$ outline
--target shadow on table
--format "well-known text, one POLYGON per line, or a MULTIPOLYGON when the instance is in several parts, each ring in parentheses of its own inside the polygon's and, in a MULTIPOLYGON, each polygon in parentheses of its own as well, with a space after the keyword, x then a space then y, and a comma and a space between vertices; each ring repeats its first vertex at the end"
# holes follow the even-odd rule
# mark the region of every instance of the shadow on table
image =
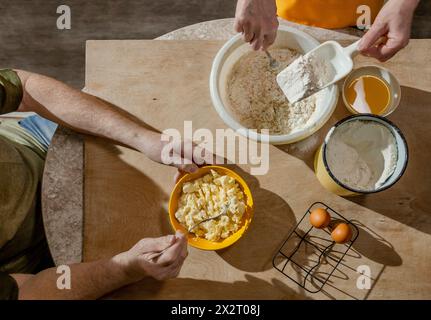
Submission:
MULTIPOLYGON (((354 257, 358 259, 365 257, 371 260, 369 267, 371 273, 369 277, 365 274, 361 275, 369 279, 371 283, 371 288, 367 290, 358 290, 365 294, 361 299, 366 300, 370 295, 377 284, 383 272, 386 268, 388 266, 396 267, 402 265, 402 259, 394 249, 393 245, 373 230, 366 226, 360 221, 354 219, 350 221, 357 226, 359 231, 359 235, 352 247, 350 256, 354 257)), ((355 264, 355 268, 352 268, 352 264, 347 264, 344 260, 340 264, 340 268, 354 272, 354 279, 355 286, 352 291, 357 293, 356 281, 360 275, 357 270, 358 264, 355 264)), ((325 293, 329 298, 331 296, 326 289, 325 293)), ((333 283, 329 286, 335 287, 333 283)))
POLYGON ((358 253, 377 263, 388 266, 398 266, 402 265, 402 259, 396 251, 391 243, 359 221, 354 219, 350 221, 355 224, 359 230, 359 236, 353 245, 353 249, 354 247, 358 253))
POLYGON ((232 246, 216 252, 227 262, 238 269, 249 272, 260 272, 272 268, 272 259, 279 247, 282 241, 287 235, 296 223, 296 219, 292 210, 286 202, 279 196, 267 190, 260 187, 257 179, 237 166, 228 166, 243 178, 251 190, 254 202, 254 216, 249 228, 240 240, 232 246))
MULTIPOLYGON (((304 290, 292 289, 287 285, 292 284, 296 289, 296 285, 286 278, 272 278, 270 282, 263 280, 247 273, 244 280, 231 282, 225 282, 187 278, 179 278, 161 282, 148 278, 140 282, 121 289, 104 297, 106 299, 153 299, 159 297, 166 299, 184 299, 188 300, 205 299, 284 299, 311 299, 304 290)), ((321 292, 330 299, 342 298, 359 299, 366 299, 372 291, 386 265, 395 266, 400 264, 401 260, 391 246, 380 237, 370 230, 362 227, 360 222, 354 221, 361 228, 360 235, 353 249, 350 250, 321 292), (358 274, 356 270, 357 263, 363 256, 374 259, 379 263, 384 263, 377 272, 375 267, 372 268, 372 286, 370 290, 358 290, 355 285, 358 274), (378 248, 375 252, 381 252, 386 258, 376 257, 373 252, 370 253, 369 248, 374 246, 378 248), (350 281, 351 285, 346 290, 346 285, 340 287, 340 281, 350 281)), ((316 269, 316 276, 324 276, 322 269, 316 269)), ((309 251, 305 259, 309 259, 311 255, 309 251)), ((326 259, 328 264, 333 263, 330 259, 326 259)))
POLYGON ((273 279, 269 282, 263 280, 250 275, 245 275, 245 280, 232 282, 224 282, 186 278, 179 278, 161 282, 148 278, 142 281, 119 290, 104 297, 104 299, 153 299, 159 296, 164 299, 189 300, 215 299, 219 300, 230 299, 236 300, 263 299, 312 299, 296 292, 277 279, 273 279))
POLYGON ((409 160, 406 172, 403 176, 393 187, 388 190, 381 192, 376 196, 371 195, 367 196, 352 197, 350 200, 360 205, 368 208, 397 221, 423 232, 431 234, 431 217, 430 213, 431 203, 431 169, 429 164, 431 157, 431 131, 430 127, 431 119, 431 93, 417 89, 408 87, 402 87, 402 95, 401 102, 398 109, 387 118, 400 128, 406 138, 409 150, 409 160))
POLYGON ((386 266, 398 266, 402 264, 402 260, 389 242, 357 220, 352 220, 359 230, 359 235, 349 251, 345 245, 335 244, 321 232, 306 235, 307 242, 300 240, 306 233, 300 229, 282 247, 274 262, 278 269, 282 269, 284 275, 310 291, 319 291, 330 299, 348 298, 358 300, 363 300, 368 298, 386 266), (363 257, 371 260, 368 264, 370 274, 360 274, 357 268, 363 264, 363 257), (371 289, 358 290, 357 283, 359 277, 366 277, 365 281, 371 284, 371 289), (291 261, 285 258, 291 256, 291 261))
MULTIPOLYGON (((84 222, 84 261, 99 259, 109 257, 123 251, 128 250, 140 239, 150 237, 158 237, 165 234, 167 229, 171 233, 168 216, 162 205, 168 200, 168 196, 152 179, 130 164, 121 159, 122 152, 120 148, 98 138, 88 138, 86 142, 86 149, 91 148, 91 157, 86 158, 85 207, 86 211, 84 222), (97 168, 103 166, 103 170, 97 168)), ((142 161, 147 161, 144 156, 137 153, 136 157, 142 157, 142 161)))
MULTIPOLYGON (((260 272, 272 268, 272 258, 279 249, 281 245, 296 224, 296 219, 292 210, 284 200, 277 195, 265 189, 259 187, 259 183, 255 177, 248 174, 234 165, 234 170, 244 178, 252 191, 255 204, 255 211, 253 221, 249 229, 235 245, 217 252, 221 257, 231 265, 241 270, 249 272, 260 272)), ((359 227, 359 236, 351 250, 346 255, 340 265, 331 276, 321 292, 331 299, 343 297, 362 300, 367 299, 385 266, 398 266, 402 264, 402 259, 396 252, 393 246, 382 237, 360 222, 355 220, 354 223, 359 227), (356 285, 356 280, 360 276, 356 269, 364 256, 373 262, 371 266, 371 282, 373 287, 369 290, 357 290, 356 285), (340 281, 347 281, 341 284, 340 281)), ((314 270, 317 276, 323 277, 328 276, 331 268, 331 260, 328 258, 326 268, 318 268, 314 270)), ((310 252, 304 252, 303 260, 312 259, 310 252)), ((305 296, 305 289, 296 289, 298 293, 305 296)), ((280 279, 291 281, 280 273, 280 279)), ((296 269, 296 276, 300 279, 300 271, 296 269)))

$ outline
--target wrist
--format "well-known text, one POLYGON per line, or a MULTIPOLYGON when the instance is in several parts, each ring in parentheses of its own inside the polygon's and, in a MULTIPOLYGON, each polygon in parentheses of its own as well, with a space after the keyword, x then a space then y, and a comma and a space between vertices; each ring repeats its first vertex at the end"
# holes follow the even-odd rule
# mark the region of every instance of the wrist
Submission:
POLYGON ((136 258, 129 257, 129 252, 127 251, 119 254, 115 256, 111 259, 111 262, 118 273, 127 284, 135 283, 141 280, 147 276, 143 269, 136 265, 136 258))
POLYGON ((113 270, 115 270, 115 273, 119 275, 122 280, 125 284, 125 285, 133 283, 141 280, 146 276, 142 272, 138 273, 134 270, 137 269, 133 266, 133 262, 131 262, 127 252, 123 252, 115 256, 109 260, 113 270))
POLYGON ((133 135, 132 143, 132 147, 143 154, 150 155, 152 150, 159 145, 160 141, 160 134, 156 132, 149 130, 145 128, 141 128, 138 132, 133 135))

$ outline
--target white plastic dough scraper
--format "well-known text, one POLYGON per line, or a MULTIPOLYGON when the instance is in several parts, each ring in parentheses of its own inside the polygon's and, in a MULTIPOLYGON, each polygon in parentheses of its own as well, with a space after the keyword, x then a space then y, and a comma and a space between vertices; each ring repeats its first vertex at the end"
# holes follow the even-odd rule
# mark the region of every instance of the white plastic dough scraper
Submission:
MULTIPOLYGON (((358 54, 358 45, 360 41, 359 40, 347 47, 343 47, 338 43, 334 41, 327 41, 305 54, 301 59, 305 59, 308 57, 312 57, 312 59, 321 63, 325 63, 330 70, 332 75, 330 81, 309 89, 304 87, 304 91, 302 95, 294 94, 289 91, 282 79, 286 77, 287 73, 292 72, 293 68, 292 67, 299 58, 278 74, 277 81, 279 85, 290 102, 293 103, 303 99, 335 83, 350 73, 353 68, 353 62, 352 58, 358 54)), ((308 75, 311 77, 319 77, 319 73, 314 75, 308 75)))

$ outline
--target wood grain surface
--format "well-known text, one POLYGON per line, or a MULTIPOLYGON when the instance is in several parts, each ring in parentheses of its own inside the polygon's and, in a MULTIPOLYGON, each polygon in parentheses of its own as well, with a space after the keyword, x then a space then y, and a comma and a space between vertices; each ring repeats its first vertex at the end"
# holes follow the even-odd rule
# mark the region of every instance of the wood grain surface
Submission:
MULTIPOLYGON (((293 145, 279 147, 271 146, 269 173, 263 176, 251 176, 249 165, 231 166, 249 183, 255 202, 255 216, 250 228, 241 240, 230 248, 217 252, 207 252, 192 248, 178 279, 161 282, 149 279, 115 292, 106 298, 156 299, 304 299, 431 298, 430 264, 431 260, 431 196, 431 171, 428 164, 431 156, 431 97, 430 40, 413 40, 409 46, 386 65, 399 79, 402 85, 402 101, 398 110, 388 118, 399 126, 407 138, 410 150, 410 161, 406 174, 392 189, 374 195, 344 199, 328 192, 319 184, 312 169, 312 158, 317 147, 331 125, 348 114, 340 99, 335 113, 326 126, 309 138, 293 145), (356 222, 361 232, 352 249, 320 293, 311 295, 272 267, 272 258, 284 239, 302 216, 309 205, 321 200, 356 222), (356 287, 357 267, 365 264, 371 268, 372 290, 361 290, 356 287)), ((130 112, 156 129, 176 128, 183 132, 183 120, 192 120, 194 129, 207 128, 213 130, 226 127, 213 108, 210 98, 208 84, 212 60, 223 43, 210 41, 91 41, 87 42, 86 92, 93 94, 130 112)), ((173 185, 175 169, 153 163, 137 152, 88 137, 85 146, 85 185, 84 260, 88 261, 111 256, 129 248, 140 238, 160 236, 172 232, 168 221, 167 204, 173 185)), ((362 65, 376 62, 360 56, 355 64, 362 65)), ((305 258, 312 253, 304 251, 305 258)))

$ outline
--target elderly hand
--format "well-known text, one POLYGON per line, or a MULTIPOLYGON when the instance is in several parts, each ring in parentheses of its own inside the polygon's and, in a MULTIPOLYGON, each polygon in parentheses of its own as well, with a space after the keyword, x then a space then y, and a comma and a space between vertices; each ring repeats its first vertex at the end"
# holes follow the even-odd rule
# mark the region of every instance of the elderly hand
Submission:
POLYGON ((414 10, 415 10, 420 0, 391 0, 386 3, 379 13, 370 29, 363 37, 358 47, 362 54, 376 58, 382 62, 387 60, 394 56, 396 53, 407 45, 409 41, 414 10), (379 41, 382 37, 386 37, 387 41, 383 43, 379 41))
POLYGON ((265 50, 274 43, 276 36, 279 23, 277 19, 277 12, 275 0, 238 0, 237 5, 235 19, 235 30, 243 34, 244 41, 249 42, 254 50, 264 49, 265 50))
POLYGON ((124 252, 114 257, 112 261, 116 262, 125 273, 127 277, 133 281, 138 281, 147 276, 149 276, 157 280, 165 280, 177 277, 180 271, 184 261, 188 254, 187 249, 187 237, 179 231, 174 235, 170 235, 158 238, 146 238, 141 240, 127 252, 124 252), (156 254, 157 258, 152 258, 156 254))

